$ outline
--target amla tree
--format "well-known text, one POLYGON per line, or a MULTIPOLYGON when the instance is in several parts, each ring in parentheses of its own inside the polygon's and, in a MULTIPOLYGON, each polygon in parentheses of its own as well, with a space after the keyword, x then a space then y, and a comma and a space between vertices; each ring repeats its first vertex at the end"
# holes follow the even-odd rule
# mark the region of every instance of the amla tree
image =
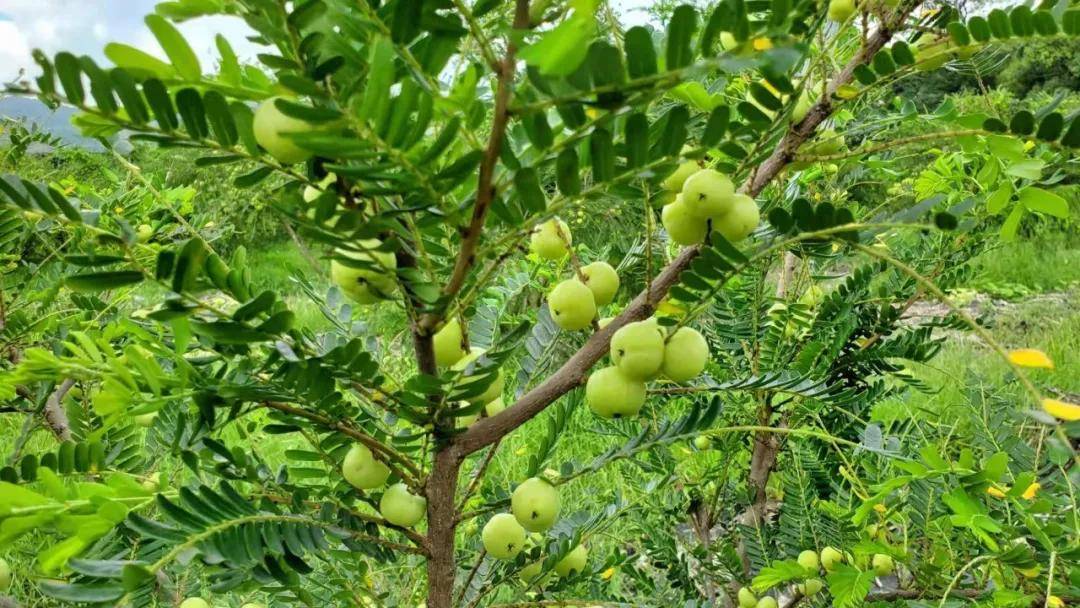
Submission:
MULTIPOLYGON (((117 42, 104 48, 113 68, 67 53, 35 56, 42 75, 12 88, 80 108, 79 126, 102 137, 127 128, 141 141, 206 150, 198 163, 242 170, 233 180, 241 187, 276 179, 273 209, 306 239, 326 245, 339 291, 360 306, 389 301, 405 310, 412 347, 410 364, 375 356, 344 327, 329 339, 294 327, 294 314, 275 292, 254 290, 243 250, 227 261, 196 233, 176 246, 142 243, 138 232, 53 188, 9 177, 0 182, 0 201, 32 221, 47 217, 93 238, 83 270, 66 277, 71 290, 100 291, 155 281, 170 295, 146 316, 154 336, 83 335, 61 354, 37 350, 6 375, 0 389, 61 378, 102 382, 99 416, 105 429, 157 410, 156 430, 200 480, 180 488, 142 488, 119 473, 94 486, 93 500, 17 488, 16 506, 49 515, 30 521, 5 507, 0 518, 65 537, 40 557, 45 573, 73 575, 41 586, 59 599, 138 604, 175 584, 181 561, 202 557, 218 591, 247 586, 312 602, 299 577, 313 570, 303 555, 343 547, 378 561, 413 553, 425 561, 428 608, 484 601, 471 587, 478 570, 458 563, 481 544, 506 574, 527 568, 528 578, 581 576, 591 558, 583 539, 602 517, 546 540, 527 536, 547 531, 561 513, 558 486, 580 475, 538 480, 549 453, 534 454, 514 498, 464 512, 501 440, 572 392, 603 417, 633 417, 650 399, 663 404, 665 383, 694 383, 708 362, 710 343, 692 327, 731 277, 751 268, 762 277, 776 264, 783 299, 797 258, 836 246, 891 268, 898 261, 862 241, 894 223, 855 217, 850 209, 788 197, 778 178, 819 161, 846 157, 843 134, 820 131, 837 109, 879 95, 883 84, 920 67, 1011 35, 1076 35, 1078 12, 1018 9, 1004 18, 960 20, 952 9, 924 14, 913 0, 827 6, 809 0, 723 1, 709 11, 678 5, 660 32, 642 26, 621 31, 609 8, 590 1, 458 1, 187 0, 162 3, 146 21, 169 61, 117 42), (601 196, 617 201, 623 213, 639 216, 647 276, 635 296, 604 260, 580 259, 564 215, 601 196), (477 340, 477 300, 508 262, 531 251, 564 272, 543 310, 516 327, 487 323, 477 340), (242 17, 268 48, 256 65, 240 65, 227 40, 218 37, 219 70, 208 74, 172 22, 213 14, 242 17), (330 466, 304 483, 270 472, 254 454, 220 439, 225 428, 251 421, 261 430, 310 442, 294 456, 330 466), (576 349, 553 372, 533 381, 509 375, 532 324, 553 323, 576 349), (117 525, 125 561, 75 560, 117 525), (652 244, 669 239, 683 247, 668 260, 654 259, 652 244), (481 532, 455 534, 462 521, 492 514, 481 532), (77 535, 63 522, 70 513, 89 518, 77 535), (662 304, 678 313, 653 316, 662 304)), ((977 140, 1011 128, 1015 137, 1050 142, 1061 155, 1080 144, 1080 121, 1052 112, 1012 120, 943 116, 939 131, 910 141, 866 143, 867 150, 963 136, 977 140)), ((776 405, 764 399, 751 433, 749 522, 764 514, 767 481, 778 455, 776 405)), ((676 440, 712 433, 720 403, 706 401, 684 417, 644 431, 632 447, 609 454, 591 469, 676 440)), ((71 450, 49 464, 107 467, 107 455, 71 450)), ((766 391, 792 384, 764 373, 739 388, 766 391)), ((953 216, 939 209, 938 227, 955 228, 953 216)))

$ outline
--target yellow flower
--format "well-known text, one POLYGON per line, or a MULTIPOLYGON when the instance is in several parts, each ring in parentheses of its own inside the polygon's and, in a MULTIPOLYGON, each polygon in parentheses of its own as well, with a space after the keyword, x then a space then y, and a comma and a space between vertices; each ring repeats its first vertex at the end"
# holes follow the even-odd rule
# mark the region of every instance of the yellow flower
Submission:
POLYGON ((1059 419, 1066 421, 1073 421, 1080 420, 1080 405, 1070 403, 1054 399, 1047 398, 1042 400, 1042 407, 1045 412, 1059 419))
POLYGON ((1050 358, 1042 351, 1035 349, 1019 349, 1008 352, 1008 360, 1015 365, 1023 367, 1040 368, 1053 369, 1054 365, 1050 358))
POLYGON ((768 50, 773 48, 773 44, 769 38, 764 37, 760 37, 753 40, 753 46, 754 50, 761 51, 768 50))
POLYGON ((614 575, 616 571, 614 567, 610 567, 601 574, 602 579, 609 580, 614 575))
POLYGON ((522 447, 516 450, 515 450, 514 454, 518 456, 524 455, 526 452, 526 447, 522 447))
POLYGON ((1058 596, 1051 595, 1046 598, 1046 606, 1050 608, 1063 608, 1065 605, 1064 601, 1058 596))
POLYGON ((996 498, 1001 499, 1006 496, 1005 492, 1004 492, 996 487, 991 486, 986 489, 986 493, 996 498))
POLYGON ((591 119, 595 119, 600 116, 600 112, 593 108, 586 108, 585 112, 587 116, 591 119))
POLYGON ((1041 487, 1041 483, 1035 482, 1027 487, 1022 495, 1023 498, 1029 500, 1033 500, 1041 487))
POLYGON ((884 514, 887 510, 884 504, 880 503, 876 504, 875 504, 873 508, 876 512, 880 514, 884 514))

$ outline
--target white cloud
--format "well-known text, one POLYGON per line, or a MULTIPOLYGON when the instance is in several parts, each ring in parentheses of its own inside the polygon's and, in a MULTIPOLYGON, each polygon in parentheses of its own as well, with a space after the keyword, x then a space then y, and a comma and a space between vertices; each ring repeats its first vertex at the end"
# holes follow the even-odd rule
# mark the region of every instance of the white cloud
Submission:
POLYGON ((0 21, 0 82, 5 82, 16 79, 19 68, 29 66, 32 62, 30 44, 13 21, 0 21))

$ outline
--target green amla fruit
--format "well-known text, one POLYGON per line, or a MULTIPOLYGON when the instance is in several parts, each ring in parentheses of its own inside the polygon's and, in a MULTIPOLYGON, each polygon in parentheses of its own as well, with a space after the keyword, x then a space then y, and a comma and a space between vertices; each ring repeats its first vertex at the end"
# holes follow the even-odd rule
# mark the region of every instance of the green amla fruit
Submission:
POLYGON ((201 598, 194 597, 192 598, 188 598, 179 604, 179 608, 210 608, 210 604, 201 598))
POLYGON ((875 554, 872 559, 872 565, 875 572, 878 576, 886 576, 890 575, 894 572, 895 566, 894 561, 891 556, 883 554, 875 554))
POLYGON ((554 569, 557 575, 561 577, 566 577, 574 574, 583 572, 587 563, 588 551, 584 545, 579 545, 554 565, 554 569))
POLYGON ((709 357, 709 348, 706 340, 701 333, 691 327, 682 327, 669 337, 665 343, 663 361, 661 371, 667 378, 675 382, 685 382, 698 376, 704 369, 709 357))
POLYGON ((758 600, 755 608, 778 608, 778 603, 776 599, 770 596, 765 596, 758 600))
POLYGON ((531 251, 541 258, 549 260, 559 260, 569 253, 569 248, 572 243, 572 234, 566 222, 558 218, 554 218, 536 227, 531 236, 530 245, 531 251))
MULTIPOLYGON (((501 397, 505 384, 505 378, 503 370, 499 368, 496 378, 480 395, 472 397, 468 400, 472 403, 489 403, 501 397)), ((485 352, 483 349, 473 348, 471 352, 454 364, 450 369, 454 371, 464 371, 468 369, 471 364, 479 359, 485 352)), ((475 373, 470 373, 462 380, 462 384, 468 384, 475 373)))
POLYGON ((561 282, 548 294, 548 305, 553 321, 562 329, 570 331, 581 330, 589 327, 596 316, 596 301, 592 290, 577 278, 571 278, 561 282))
POLYGON ((838 550, 830 546, 826 546, 821 552, 820 561, 826 571, 832 571, 835 567, 843 562, 844 558, 843 554, 838 550))
POLYGON ((427 504, 426 498, 412 494, 404 483, 398 483, 389 487, 380 499, 379 510, 385 520, 392 524, 403 527, 410 527, 422 520, 426 512, 427 504))
POLYGON ((694 215, 686 204, 683 195, 679 193, 673 203, 664 206, 661 211, 661 222, 672 241, 681 245, 688 246, 698 244, 704 241, 708 228, 706 221, 694 215))
POLYGON ((804 550, 798 556, 797 560, 800 565, 807 570, 818 571, 820 567, 820 563, 818 555, 814 550, 804 550))
POLYGON ((751 589, 747 587, 741 587, 738 592, 737 597, 740 608, 755 608, 757 605, 758 599, 751 589))
POLYGON ((828 7, 828 16, 830 20, 841 23, 846 21, 856 12, 856 5, 855 0, 830 0, 828 7))
POLYGON ((543 561, 536 561, 522 568, 519 573, 521 580, 527 583, 532 583, 541 575, 543 566, 543 561))
POLYGON ((307 160, 312 154, 295 143, 287 134, 303 133, 311 130, 311 125, 304 121, 285 115, 275 105, 276 98, 271 98, 261 103, 254 113, 252 128, 256 142, 281 163, 287 165, 307 160))
POLYGON ((632 379, 644 380, 652 377, 658 373, 663 365, 665 349, 664 333, 653 318, 628 324, 620 328, 613 334, 610 345, 611 359, 624 375, 632 379))
POLYGON ((700 435, 695 437, 693 441, 694 446, 699 450, 704 451, 711 449, 711 440, 708 436, 700 435))
POLYGON ((817 578, 810 578, 805 581, 805 583, 801 583, 797 586, 797 590, 803 597, 810 597, 820 592, 824 585, 823 581, 817 578))
POLYGON ((760 213, 755 199, 743 194, 737 194, 732 197, 732 204, 727 212, 713 220, 713 229, 731 243, 739 242, 747 237, 756 229, 760 222, 760 213))
POLYGON ((390 297, 396 289, 396 258, 392 252, 378 251, 382 244, 378 239, 368 239, 359 241, 360 251, 339 250, 339 255, 359 263, 356 267, 337 260, 331 261, 331 279, 342 291, 346 296, 360 304, 371 304, 390 297))
POLYGON ((542 532, 550 528, 556 520, 560 511, 560 500, 558 490, 548 481, 537 477, 533 477, 520 484, 513 492, 511 498, 511 511, 520 524, 527 530, 531 532, 542 532))
POLYGON ((378 488, 385 483, 390 474, 389 468, 379 460, 375 459, 371 451, 367 446, 357 443, 352 446, 344 458, 342 465, 342 474, 345 480, 356 488, 364 490, 378 488))
POLYGON ((615 269, 605 261, 597 261, 582 267, 581 272, 586 284, 593 293, 595 304, 600 307, 611 303, 620 285, 620 279, 615 269))
POLYGON ((446 367, 455 364, 466 355, 463 331, 459 320, 455 318, 448 321, 443 326, 433 337, 433 345, 437 366, 446 367))
POLYGON ((525 546, 526 538, 526 531, 510 513, 501 513, 492 517, 482 529, 482 542, 487 553, 496 559, 512 559, 518 555, 525 546))
POLYGON ((702 169, 687 178, 682 191, 683 201, 692 214, 702 220, 722 215, 730 208, 733 201, 734 187, 733 183, 729 177, 713 169, 702 169))
POLYGON ((645 383, 641 380, 626 377, 619 368, 612 366, 598 370, 590 375, 586 385, 586 401, 593 412, 604 418, 618 418, 636 415, 641 410, 646 398, 646 390, 645 383))
POLYGON ((690 176, 697 172, 700 168, 697 162, 693 161, 687 161, 680 164, 675 171, 662 182, 664 189, 670 192, 675 193, 681 192, 686 181, 690 176))

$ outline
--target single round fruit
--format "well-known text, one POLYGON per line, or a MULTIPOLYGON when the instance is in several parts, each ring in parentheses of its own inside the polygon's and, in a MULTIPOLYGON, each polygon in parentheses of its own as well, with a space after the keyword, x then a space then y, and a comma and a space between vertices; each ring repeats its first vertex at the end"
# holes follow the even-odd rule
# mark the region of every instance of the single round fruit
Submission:
POLYGON ((305 203, 311 203, 318 199, 329 186, 336 182, 337 178, 336 174, 331 172, 326 175, 322 180, 318 182, 318 187, 311 185, 306 186, 302 193, 302 197, 305 203))
POLYGON ((145 414, 134 416, 133 419, 134 423, 139 426, 144 428, 152 426, 159 412, 151 412, 145 414))
POLYGON ((856 12, 856 5, 855 0, 830 0, 828 7, 828 16, 830 20, 837 22, 845 22, 856 12))
POLYGON ((411 527, 420 521, 425 516, 427 504, 426 498, 412 494, 404 483, 398 483, 389 487, 383 494, 379 504, 379 511, 386 520, 392 524, 403 527, 411 527))
POLYGON ((1049 595, 1046 599, 1046 606, 1049 608, 1064 608, 1066 605, 1063 599, 1057 596, 1053 595, 1049 595))
POLYGON ((550 528, 557 519, 560 509, 560 500, 558 490, 548 481, 534 476, 520 484, 514 491, 511 498, 511 512, 520 524, 527 530, 531 532, 542 532, 550 528))
POLYGON ((620 279, 615 269, 608 262, 599 261, 588 264, 580 269, 585 283, 593 293, 596 307, 609 304, 613 299, 620 285, 620 279))
POLYGON ((844 558, 842 553, 838 550, 830 546, 826 546, 821 552, 820 557, 820 562, 826 571, 831 571, 838 565, 842 563, 844 558))
POLYGON ((160 472, 155 472, 143 480, 140 485, 145 490, 149 492, 154 492, 158 490, 160 486, 160 472))
POLYGON ((604 418, 617 418, 636 415, 644 404, 646 395, 646 389, 644 381, 628 378, 615 366, 600 369, 590 375, 586 385, 586 400, 591 410, 598 415, 604 418))
POLYGON ((482 542, 488 554, 497 559, 512 559, 518 555, 524 547, 526 539, 526 531, 518 522, 514 516, 508 513, 501 513, 494 516, 487 522, 482 531, 482 542))
POLYGON ((675 382, 685 382, 699 375, 704 369, 709 357, 709 347, 703 335, 695 329, 688 327, 681 327, 667 339, 664 350, 662 372, 667 378, 675 382))
POLYGON ((441 367, 451 366, 456 363, 466 355, 464 344, 464 337, 461 325, 458 319, 454 318, 447 322, 433 337, 433 346, 437 365, 441 367))
POLYGON ((587 548, 583 545, 579 545, 570 552, 558 562, 555 564, 554 569, 557 575, 561 577, 565 577, 583 572, 587 562, 588 552, 587 548))
POLYGON ((701 169, 686 180, 682 192, 684 202, 692 214, 702 220, 724 214, 730 208, 734 191, 734 186, 731 180, 723 174, 713 169, 701 169))
POLYGON ((254 113, 252 129, 257 143, 282 164, 288 165, 307 160, 312 153, 295 144, 286 134, 307 132, 311 129, 311 125, 304 121, 285 115, 275 105, 276 98, 271 98, 261 103, 254 113))
POLYGON ((139 243, 147 243, 152 237, 154 232, 152 227, 148 224, 139 224, 136 230, 136 241, 139 243))
MULTIPOLYGON (((505 383, 505 379, 503 371, 499 368, 496 378, 487 388, 484 392, 469 399, 470 403, 489 403, 501 397, 505 383)), ((464 371, 485 352, 483 349, 473 348, 468 354, 453 365, 451 369, 455 371, 464 371)), ((469 383, 476 374, 469 374, 462 382, 463 385, 469 383)))
POLYGON ((708 227, 705 221, 695 216, 684 202, 684 198, 681 194, 676 197, 675 202, 665 206, 661 211, 661 222, 671 239, 681 245, 688 246, 701 243, 706 236, 708 227))
POLYGON ((183 601, 179 606, 179 608, 210 608, 210 604, 201 598, 194 597, 196 598, 188 598, 183 601))
POLYGON ((591 289, 575 277, 561 282, 548 294, 548 304, 551 315, 556 325, 565 330, 571 331, 584 329, 590 326, 596 315, 596 305, 595 298, 591 289))
POLYGON ((811 93, 805 88, 797 99, 795 104, 789 117, 792 124, 797 124, 802 122, 811 108, 814 104, 811 93))
POLYGON ((705 451, 711 449, 711 440, 708 436, 704 435, 700 435, 695 437, 693 441, 694 446, 701 451, 705 451))
POLYGON ((805 583, 800 583, 797 587, 798 592, 805 597, 810 597, 820 592, 824 585, 823 580, 816 578, 810 578, 805 581, 805 583))
POLYGON ((360 304, 371 304, 383 299, 389 298, 396 288, 396 259, 392 252, 376 251, 382 244, 376 238, 359 241, 362 251, 338 250, 340 255, 361 263, 362 267, 353 267, 337 260, 331 262, 331 279, 342 291, 346 296, 360 304))
POLYGON ((817 552, 808 549, 801 552, 797 559, 798 563, 805 569, 817 572, 820 567, 820 561, 817 552))
POLYGON ((6 591, 11 586, 12 580, 12 572, 10 566, 7 561, 0 557, 0 591, 6 591))
POLYGON ((894 572, 895 566, 893 558, 891 556, 884 554, 875 554, 872 559, 872 565, 875 572, 878 576, 889 576, 894 572))
POLYGON ((687 179, 701 169, 696 161, 687 161, 680 164, 675 171, 666 178, 662 183, 663 188, 671 192, 677 193, 681 191, 687 179))
POLYGON ((624 375, 632 379, 644 380, 652 377, 660 370, 664 362, 665 348, 663 331, 653 319, 626 324, 613 334, 610 345, 611 359, 624 375))
POLYGON ((487 403, 484 408, 487 417, 492 417, 506 409, 505 402, 501 396, 487 403))
POLYGON ((536 227, 531 235, 530 248, 533 253, 544 259, 553 260, 559 260, 569 253, 569 247, 572 243, 572 236, 568 225, 562 220, 558 218, 553 219, 543 223, 536 227))
POLYGON ((730 242, 734 243, 744 239, 756 229, 760 221, 760 213, 757 205, 753 198, 743 194, 736 194, 732 198, 734 202, 728 212, 714 220, 712 228, 730 242))
POLYGON ((353 445, 345 456, 342 466, 342 474, 345 480, 356 488, 364 490, 378 488, 385 483, 390 474, 390 470, 385 464, 374 458, 370 449, 364 445, 359 443, 353 445))
POLYGON ((530 564, 521 569, 519 573, 521 580, 527 583, 531 583, 537 580, 540 576, 542 572, 543 564, 542 560, 530 564))
POLYGON ((765 596, 758 600, 755 608, 778 608, 778 603, 776 599, 770 596, 765 596))
POLYGON ((754 608, 757 604, 758 599, 751 589, 747 587, 741 587, 738 592, 738 601, 740 608, 754 608))

